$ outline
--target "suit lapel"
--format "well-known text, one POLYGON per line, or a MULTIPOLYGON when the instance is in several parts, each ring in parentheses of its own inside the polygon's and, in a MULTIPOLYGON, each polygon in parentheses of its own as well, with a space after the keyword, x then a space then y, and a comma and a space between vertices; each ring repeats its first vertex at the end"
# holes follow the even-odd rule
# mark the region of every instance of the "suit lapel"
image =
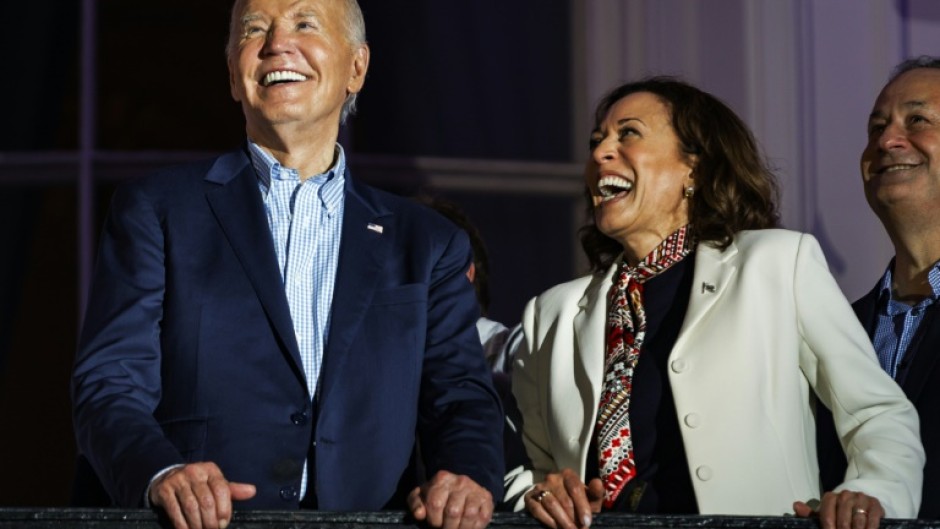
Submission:
POLYGON ((304 373, 291 317, 259 188, 257 176, 246 154, 240 151, 221 156, 207 174, 206 180, 220 185, 209 190, 206 195, 210 206, 254 289, 282 345, 289 353, 295 372, 301 380, 305 380, 304 373))
POLYGON ((726 250, 721 251, 706 244, 699 243, 696 250, 694 276, 687 311, 677 340, 673 348, 673 352, 680 349, 689 338, 697 325, 721 297, 734 274, 738 271, 736 266, 738 250, 733 240, 726 250))
MULTIPOLYGON (((901 386, 909 400, 915 403, 925 385, 930 378, 934 369, 938 368, 936 347, 940 344, 940 325, 937 325, 940 311, 940 306, 936 303, 927 309, 927 313, 907 354, 913 356, 905 378, 901 386)), ((873 338, 877 325, 877 311, 880 292, 880 285, 876 285, 874 289, 854 303, 853 308, 859 320, 865 328, 870 338, 873 338)))
POLYGON ((918 333, 920 336, 915 337, 914 350, 909 350, 907 354, 914 354, 902 387, 909 400, 916 402, 927 381, 931 378, 933 370, 937 368, 937 347, 940 343, 940 325, 936 325, 940 311, 937 301, 928 308, 918 333))
POLYGON ((342 379, 336 374, 341 372, 348 356, 348 351, 360 329, 378 283, 382 268, 396 235, 395 224, 388 219, 393 213, 373 204, 368 191, 354 184, 347 170, 341 245, 330 320, 330 328, 321 371, 318 395, 325 401, 335 381, 342 379))
MULTIPOLYGON (((586 410, 585 417, 593 421, 595 411, 593 407, 599 401, 604 369, 607 303, 605 296, 617 267, 616 263, 602 276, 594 277, 579 302, 579 311, 574 318, 573 323, 583 377, 587 382, 586 387, 579 389, 583 395, 590 395, 591 410, 586 410)), ((688 335, 714 305, 720 297, 736 271, 737 248, 733 241, 724 252, 700 243, 696 250, 693 288, 683 325, 673 351, 678 350, 687 339, 688 335)), ((593 431, 589 424, 586 431, 593 431)), ((576 372, 575 380, 579 379, 576 372)))

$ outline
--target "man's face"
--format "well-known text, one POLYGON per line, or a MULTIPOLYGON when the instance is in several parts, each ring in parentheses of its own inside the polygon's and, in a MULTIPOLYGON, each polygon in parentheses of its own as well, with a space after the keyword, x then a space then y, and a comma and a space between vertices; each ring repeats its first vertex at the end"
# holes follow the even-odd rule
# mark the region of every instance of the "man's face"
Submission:
POLYGON ((228 59, 232 97, 242 104, 249 133, 275 125, 296 123, 301 129, 307 126, 338 126, 341 108, 348 94, 358 92, 362 87, 370 55, 365 44, 357 47, 350 43, 345 32, 345 3, 338 0, 239 0, 233 12, 228 59))
POLYGON ((920 68, 903 73, 883 89, 876 101, 868 123, 868 142, 861 158, 861 169, 866 197, 873 210, 881 217, 895 207, 905 207, 910 213, 927 214, 940 208, 940 69, 920 68))

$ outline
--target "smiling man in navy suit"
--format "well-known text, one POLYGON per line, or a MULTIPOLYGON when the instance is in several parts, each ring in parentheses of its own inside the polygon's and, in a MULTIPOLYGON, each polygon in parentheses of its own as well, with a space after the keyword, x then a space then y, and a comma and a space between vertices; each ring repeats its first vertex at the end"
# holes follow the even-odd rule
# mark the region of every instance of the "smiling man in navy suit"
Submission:
POLYGON ((166 170, 120 187, 114 198, 101 240, 98 263, 73 375, 74 422, 79 447, 116 505, 161 507, 177 527, 225 527, 234 507, 261 509, 317 508, 334 511, 408 509, 417 519, 450 529, 478 529, 486 525, 502 489, 501 410, 490 383, 475 326, 478 313, 473 290, 465 275, 472 254, 464 232, 426 208, 354 182, 337 134, 364 82, 369 60, 361 11, 354 0, 237 0, 233 10, 227 54, 232 95, 243 107, 248 142, 238 150, 201 163, 166 170))
MULTIPOLYGON (((895 255, 873 289, 852 306, 872 339, 882 368, 896 380, 919 413, 921 436, 926 456, 921 505, 917 518, 940 519, 940 422, 936 419, 940 408, 940 252, 940 57, 923 56, 900 63, 876 100, 867 123, 867 144, 861 156, 861 173, 866 200, 882 223, 894 247, 895 255)), ((824 486, 840 482, 846 466, 828 413, 819 413, 820 468, 824 486)))

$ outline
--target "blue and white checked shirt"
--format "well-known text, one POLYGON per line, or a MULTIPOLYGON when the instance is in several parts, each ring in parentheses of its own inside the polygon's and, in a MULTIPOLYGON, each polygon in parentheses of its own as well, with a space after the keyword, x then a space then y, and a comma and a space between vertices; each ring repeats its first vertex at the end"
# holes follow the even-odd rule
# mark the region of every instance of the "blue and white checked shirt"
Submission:
MULTIPOLYGON (((300 352, 309 394, 315 396, 328 332, 339 254, 344 204, 345 155, 341 146, 336 144, 336 162, 326 173, 309 177, 303 181, 295 169, 283 167, 279 162, 253 142, 249 141, 250 158, 257 174, 269 225, 275 245, 275 250, 300 352)), ((307 469, 305 463, 301 486, 300 498, 306 493, 307 469)))
POLYGON ((882 368, 894 378, 898 378, 898 368, 922 322, 927 308, 935 303, 940 296, 940 262, 936 263, 928 272, 928 280, 933 293, 913 306, 893 299, 892 286, 894 261, 892 261, 882 278, 880 285, 880 293, 877 309, 877 322, 873 342, 882 368))

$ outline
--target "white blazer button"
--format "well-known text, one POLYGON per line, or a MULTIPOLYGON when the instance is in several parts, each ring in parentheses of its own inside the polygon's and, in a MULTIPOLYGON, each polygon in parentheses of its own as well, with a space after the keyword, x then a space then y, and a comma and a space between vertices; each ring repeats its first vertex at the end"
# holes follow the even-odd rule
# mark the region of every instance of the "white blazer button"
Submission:
POLYGON ((711 468, 707 466, 699 466, 696 470, 696 475, 700 480, 705 481, 710 480, 713 476, 713 472, 711 468))
POLYGON ((687 367, 687 364, 685 360, 681 359, 676 359, 671 364, 671 368, 673 372, 678 373, 684 372, 687 367))
POLYGON ((687 427, 695 429, 701 425, 701 415, 694 413, 689 413, 684 418, 684 422, 687 427))

